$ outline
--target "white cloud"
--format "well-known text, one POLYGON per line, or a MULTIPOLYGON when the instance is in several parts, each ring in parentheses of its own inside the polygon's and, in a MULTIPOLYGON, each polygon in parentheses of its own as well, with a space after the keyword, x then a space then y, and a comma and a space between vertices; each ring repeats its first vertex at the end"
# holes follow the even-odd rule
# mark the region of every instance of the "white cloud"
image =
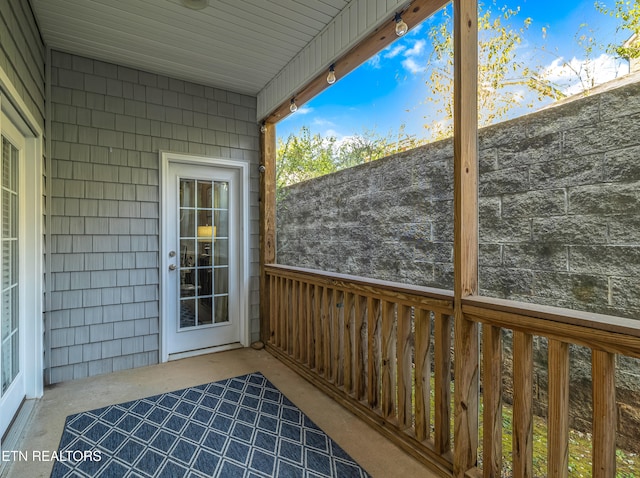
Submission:
POLYGON ((305 115, 310 113, 314 111, 314 108, 306 106, 301 106, 297 108, 296 114, 301 115, 305 115))
POLYGON ((381 56, 380 54, 376 54, 367 61, 367 64, 371 67, 375 69, 380 69, 381 67, 381 56))
POLYGON ((398 45, 383 54, 384 58, 386 58, 390 59, 394 58, 407 49, 404 45, 398 45))
POLYGON ((420 65, 412 58, 406 58, 406 59, 402 61, 402 66, 407 70, 413 74, 417 74, 424 71, 424 67, 420 65))
POLYGON ((323 127, 331 127, 335 126, 335 123, 329 120, 328 120, 318 117, 313 119, 312 124, 316 126, 323 127))
POLYGON ((563 58, 556 59, 543 70, 541 77, 559 86, 561 90, 565 95, 570 96, 580 93, 585 90, 609 81, 628 73, 628 64, 617 59, 604 53, 594 59, 579 59, 575 57, 568 61, 563 58))
POLYGON ((426 42, 424 39, 420 39, 414 43, 413 47, 407 50, 404 54, 405 57, 417 56, 421 54, 425 48, 426 42))

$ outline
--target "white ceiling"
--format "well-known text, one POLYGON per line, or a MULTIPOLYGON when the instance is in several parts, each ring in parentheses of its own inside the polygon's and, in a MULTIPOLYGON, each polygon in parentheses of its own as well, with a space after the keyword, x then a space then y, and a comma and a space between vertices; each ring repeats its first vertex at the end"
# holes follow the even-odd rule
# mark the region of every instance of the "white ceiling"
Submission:
POLYGON ((209 0, 209 6, 198 11, 185 8, 179 0, 31 0, 46 44, 54 49, 145 70, 254 96, 349 4, 349 0, 209 0))

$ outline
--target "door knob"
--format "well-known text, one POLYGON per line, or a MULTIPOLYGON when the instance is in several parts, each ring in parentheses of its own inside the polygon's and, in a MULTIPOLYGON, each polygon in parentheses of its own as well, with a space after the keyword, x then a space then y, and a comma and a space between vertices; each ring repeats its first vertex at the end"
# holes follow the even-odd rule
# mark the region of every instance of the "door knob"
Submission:
POLYGON ((172 271, 176 270, 176 268, 177 268, 175 264, 170 264, 169 266, 169 270, 172 271))

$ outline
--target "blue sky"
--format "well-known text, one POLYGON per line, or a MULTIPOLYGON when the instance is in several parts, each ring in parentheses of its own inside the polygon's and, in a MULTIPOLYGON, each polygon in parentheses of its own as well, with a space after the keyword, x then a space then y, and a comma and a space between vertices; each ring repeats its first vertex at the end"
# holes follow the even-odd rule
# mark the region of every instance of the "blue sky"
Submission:
MULTIPOLYGON (((399 125, 404 124, 407 132, 421 139, 429 135, 423 124, 431 121, 425 118, 433 115, 433 106, 424 100, 428 94, 425 66, 431 52, 427 30, 439 16, 430 18, 344 78, 338 78, 337 82, 308 103, 299 106, 298 111, 277 124, 277 137, 284 139, 291 133, 297 133, 303 125, 310 127, 312 132, 342 140, 365 130, 374 131, 382 135, 397 133, 399 125)), ((621 43, 626 40, 627 32, 616 33, 616 20, 595 11, 593 0, 568 1, 564 0, 496 0, 496 6, 520 7, 520 11, 512 21, 514 26, 522 26, 524 19, 530 17, 532 22, 518 51, 518 55, 527 58, 546 69, 546 75, 561 84, 567 94, 580 92, 580 84, 575 74, 566 65, 571 65, 574 71, 582 69, 584 75, 592 75, 598 83, 606 81, 617 75, 626 74, 627 62, 616 60, 598 49, 590 57, 590 72, 585 73, 585 50, 577 45, 575 38, 579 30, 584 33, 591 31, 601 43, 621 43), (543 26, 546 30, 546 37, 542 33, 543 26)), ((522 114, 528 110, 525 106, 513 110, 512 115, 522 114)), ((612 7, 615 0, 605 0, 605 4, 612 7)))

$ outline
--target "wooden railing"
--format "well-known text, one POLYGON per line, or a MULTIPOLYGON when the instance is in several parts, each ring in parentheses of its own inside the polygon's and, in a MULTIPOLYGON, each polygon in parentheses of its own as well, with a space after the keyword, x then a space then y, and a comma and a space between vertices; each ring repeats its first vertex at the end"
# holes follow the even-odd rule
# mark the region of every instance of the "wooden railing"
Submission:
POLYGON ((451 439, 451 392, 452 296, 451 292, 276 265, 266 265, 265 269, 270 295, 270 334, 266 347, 317 386, 332 396, 415 456, 436 466, 444 476, 450 475, 452 468, 451 439))
MULTIPOLYGON (((309 380, 443 476, 452 476, 455 468, 460 476, 501 477, 507 465, 514 477, 533 477, 533 343, 535 336, 548 339, 548 361, 547 476, 568 477, 569 417, 569 354, 571 344, 589 347, 592 357, 592 391, 593 411, 592 476, 614 478, 616 463, 616 429, 615 354, 640 358, 640 329, 636 321, 549 307, 478 297, 463 298, 461 309, 465 320, 482 324, 481 341, 483 435, 481 442, 482 464, 462 471, 454 464, 451 403, 453 383, 451 357, 453 329, 453 294, 447 291, 405 285, 279 265, 266 265, 265 270, 269 301, 269 332, 267 348, 309 380), (503 333, 506 329, 512 336, 513 417, 512 421, 513 451, 511 462, 503 465, 503 333)), ((455 443, 479 443, 477 438, 459 436, 455 443)), ((480 369, 464 372, 480 380, 480 369)), ((474 432, 472 427, 455 431, 460 435, 474 432)), ((478 450, 467 450, 469 456, 477 456, 478 450)))
POLYGON ((592 413, 592 443, 591 450, 592 476, 613 478, 616 474, 616 431, 617 415, 615 377, 616 354, 640 358, 640 325, 638 321, 571 310, 482 297, 471 297, 462 300, 462 309, 465 319, 482 324, 483 402, 483 476, 488 477, 503 477, 502 448, 503 441, 502 388, 502 370, 503 358, 502 331, 507 330, 512 332, 513 393, 512 450, 511 476, 522 477, 533 476, 533 378, 534 372, 533 343, 534 337, 545 337, 548 346, 547 435, 547 477, 567 477, 569 468, 569 422, 570 344, 586 347, 591 350, 592 413))

